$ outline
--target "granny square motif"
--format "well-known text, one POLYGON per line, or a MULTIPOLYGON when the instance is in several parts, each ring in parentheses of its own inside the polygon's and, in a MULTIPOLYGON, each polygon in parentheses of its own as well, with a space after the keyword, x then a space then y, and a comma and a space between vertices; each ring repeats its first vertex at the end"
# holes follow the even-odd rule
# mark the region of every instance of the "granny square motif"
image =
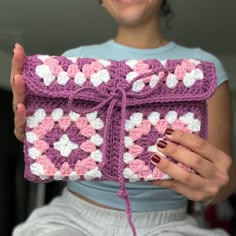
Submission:
MULTIPOLYGON (((47 182, 55 180, 104 180, 117 181, 123 186, 125 182, 147 181, 170 178, 158 169, 150 162, 150 158, 157 150, 156 146, 158 139, 165 137, 164 132, 167 128, 178 129, 197 134, 207 139, 207 108, 206 99, 212 95, 216 86, 216 77, 214 64, 200 60, 188 59, 160 61, 155 59, 149 60, 127 60, 119 61, 90 58, 69 58, 62 56, 33 55, 25 57, 23 75, 26 85, 26 96, 27 120, 25 130, 24 150, 25 154, 25 178, 31 181, 42 182, 47 182)), ((181 163, 175 163, 187 170, 191 169, 181 163)))

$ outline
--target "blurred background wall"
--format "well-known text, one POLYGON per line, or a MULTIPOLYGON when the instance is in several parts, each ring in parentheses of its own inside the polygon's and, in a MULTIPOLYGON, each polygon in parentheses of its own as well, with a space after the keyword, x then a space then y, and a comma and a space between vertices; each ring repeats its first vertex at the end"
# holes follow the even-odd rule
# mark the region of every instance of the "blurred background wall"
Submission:
MULTIPOLYGON (((29 206, 33 207, 34 203, 30 202, 35 198, 28 193, 30 189, 34 188, 25 181, 22 176, 23 163, 22 146, 14 137, 13 132, 13 115, 11 109, 11 94, 9 84, 9 80, 11 64, 12 50, 16 42, 21 43, 24 47, 27 54, 41 53, 58 55, 71 48, 86 44, 99 43, 114 36, 115 32, 115 25, 113 21, 99 4, 97 0, 42 0, 38 1, 26 0, 0 0, 0 97, 1 101, 0 124, 0 157, 4 164, 0 170, 3 186, 0 197, 0 235, 10 235, 11 229, 15 223, 23 220, 27 214, 29 206)), ((174 14, 167 22, 163 22, 163 29, 167 38, 189 47, 199 47, 206 50, 219 58, 223 64, 228 74, 231 89, 233 97, 233 103, 236 104, 236 18, 235 14, 236 6, 236 0, 229 0, 225 1, 219 0, 170 0, 174 14)), ((236 124, 236 106, 234 104, 234 124, 236 124)), ((236 125, 234 127, 234 143, 236 143, 236 125)), ((236 155, 236 148, 233 155, 236 155)))

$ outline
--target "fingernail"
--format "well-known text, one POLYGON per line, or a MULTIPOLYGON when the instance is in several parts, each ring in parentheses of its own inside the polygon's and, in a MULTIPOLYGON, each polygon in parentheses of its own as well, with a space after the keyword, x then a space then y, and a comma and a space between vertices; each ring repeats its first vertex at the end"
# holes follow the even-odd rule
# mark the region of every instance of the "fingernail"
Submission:
POLYGON ((165 132, 166 135, 171 135, 172 134, 174 130, 170 128, 167 128, 165 132))
POLYGON ((15 48, 19 46, 21 45, 19 43, 15 43, 15 48))
POLYGON ((168 144, 164 141, 163 140, 159 140, 157 144, 158 147, 161 148, 165 148, 167 145, 168 144))
POLYGON ((153 156, 152 154, 151 160, 153 163, 154 164, 158 164, 160 162, 161 158, 155 154, 153 156))

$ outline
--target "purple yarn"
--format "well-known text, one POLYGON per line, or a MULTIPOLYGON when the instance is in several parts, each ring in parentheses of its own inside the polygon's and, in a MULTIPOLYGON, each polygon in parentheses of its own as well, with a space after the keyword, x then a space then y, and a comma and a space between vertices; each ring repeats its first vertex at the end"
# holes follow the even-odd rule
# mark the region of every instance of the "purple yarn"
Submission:
MULTIPOLYGON (((105 67, 110 76, 110 80, 106 82, 102 83, 98 86, 94 86, 89 79, 81 86, 75 83, 73 77, 64 85, 59 84, 56 80, 47 85, 44 82, 35 71, 36 67, 44 63, 38 58, 39 54, 34 56, 26 56, 24 66, 23 75, 26 85, 26 91, 27 99, 26 103, 27 113, 27 117, 32 116, 40 108, 44 110, 48 117, 56 108, 61 108, 65 114, 69 114, 70 110, 83 116, 94 111, 98 112, 98 117, 105 123, 104 127, 96 131, 103 138, 103 142, 100 148, 102 152, 102 161, 98 163, 98 167, 102 174, 101 178, 96 178, 93 180, 100 181, 105 180, 118 182, 120 186, 118 196, 124 199, 126 203, 126 210, 129 222, 132 228, 134 236, 137 234, 131 219, 131 208, 128 193, 125 187, 125 182, 129 180, 124 178, 123 173, 126 164, 123 159, 126 148, 124 144, 124 138, 127 134, 125 127, 126 121, 135 112, 141 112, 146 119, 152 111, 158 111, 162 120, 170 110, 177 111, 178 115, 181 116, 189 112, 193 113, 195 118, 201 121, 201 129, 197 134, 204 138, 207 138, 207 105, 206 101, 213 93, 216 87, 216 76, 214 64, 200 60, 197 66, 204 74, 204 78, 195 82, 192 86, 186 87, 182 81, 179 81, 174 88, 167 87, 165 82, 169 73, 174 74, 177 66, 182 64, 183 60, 168 60, 164 66, 161 62, 155 59, 142 60, 151 68, 147 71, 138 75, 130 83, 126 79, 126 75, 134 70, 127 65, 125 60, 121 61, 110 60, 110 65, 105 67), (132 87, 137 81, 157 74, 164 71, 164 78, 160 81, 152 88, 146 85, 140 92, 133 92, 132 87)), ((83 150, 79 148, 73 150, 67 158, 61 156, 60 151, 53 149, 53 143, 57 142, 63 134, 67 135, 71 141, 79 146, 86 141, 86 138, 80 134, 76 125, 72 123, 63 131, 57 123, 45 136, 42 140, 50 145, 49 149, 45 153, 59 170, 66 161, 71 168, 75 168, 77 161, 81 161, 88 157, 87 153, 83 150)), ((148 167, 153 170, 154 168, 150 161, 152 153, 147 150, 149 146, 155 145, 157 139, 164 136, 160 134, 152 127, 149 133, 141 138, 136 143, 145 150, 136 158, 145 162, 148 167)), ((40 182, 49 182, 54 180, 53 176, 48 176, 44 179, 33 174, 31 170, 31 165, 35 162, 29 154, 29 149, 33 147, 32 141, 30 142, 26 137, 24 142, 25 162, 25 178, 31 181, 40 182)), ((79 70, 82 71, 83 66, 95 63, 97 59, 91 58, 79 58, 73 63, 71 59, 61 56, 55 57, 62 69, 66 72, 71 64, 77 65, 79 70)), ((35 130, 26 126, 26 133, 35 130)), ((62 180, 68 180, 69 176, 65 176, 62 180)), ((85 180, 82 175, 80 180, 85 180)))

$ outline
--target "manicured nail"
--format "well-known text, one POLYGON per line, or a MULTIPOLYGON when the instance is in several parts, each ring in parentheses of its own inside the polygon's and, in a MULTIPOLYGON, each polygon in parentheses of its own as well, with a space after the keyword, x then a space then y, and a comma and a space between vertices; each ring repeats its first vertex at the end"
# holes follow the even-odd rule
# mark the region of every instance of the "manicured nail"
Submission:
POLYGON ((168 144, 164 141, 163 140, 159 140, 157 144, 158 147, 161 148, 165 148, 167 145, 168 144))
POLYGON ((167 128, 165 132, 166 135, 171 135, 172 134, 174 130, 170 128, 167 128))
POLYGON ((153 156, 152 154, 151 160, 154 164, 158 164, 160 162, 161 158, 155 154, 153 156))

